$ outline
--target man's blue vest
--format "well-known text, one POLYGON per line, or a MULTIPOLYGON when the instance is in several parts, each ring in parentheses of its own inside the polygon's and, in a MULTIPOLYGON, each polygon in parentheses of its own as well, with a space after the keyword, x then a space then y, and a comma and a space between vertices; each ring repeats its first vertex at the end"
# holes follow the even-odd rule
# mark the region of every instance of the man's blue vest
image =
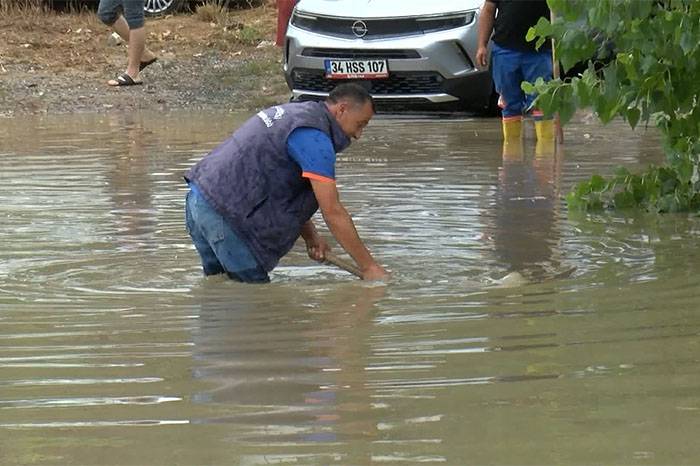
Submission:
POLYGON ((245 242, 261 266, 269 273, 292 247, 300 234, 301 228, 319 208, 308 178, 303 178, 300 166, 287 153, 287 137, 298 127, 309 127, 321 130, 331 138, 336 152, 340 152, 349 146, 350 140, 323 102, 287 103, 269 108, 260 112, 246 122, 226 140, 187 172, 184 179, 194 183, 214 209, 226 219, 231 227, 245 242))

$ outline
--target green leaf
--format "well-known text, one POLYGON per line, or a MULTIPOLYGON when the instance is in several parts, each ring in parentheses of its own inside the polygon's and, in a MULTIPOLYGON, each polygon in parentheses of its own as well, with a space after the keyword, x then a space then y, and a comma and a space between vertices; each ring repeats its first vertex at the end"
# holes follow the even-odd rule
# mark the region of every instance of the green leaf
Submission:
POLYGON ((534 94, 535 92, 535 87, 532 83, 525 81, 524 80, 521 84, 521 89, 527 94, 534 94))
POLYGON ((691 177, 693 176, 693 172, 694 164, 687 158, 674 165, 675 166, 679 182, 685 184, 690 183, 691 177))
POLYGON ((579 78, 575 78, 572 82, 572 87, 574 88, 575 94, 581 106, 587 106, 591 104, 591 97, 593 90, 593 86, 584 80, 579 78))
POLYGON ((527 32, 525 39, 529 42, 533 41, 537 36, 538 38, 538 30, 534 27, 530 27, 527 32))
POLYGON ((589 181, 591 191, 601 191, 606 187, 607 183, 603 177, 599 175, 593 175, 590 180, 590 183, 589 181))
POLYGON ((576 210, 587 210, 587 203, 578 196, 573 191, 566 194, 566 201, 569 209, 576 210))
POLYGON ((622 209, 627 209, 633 207, 637 205, 636 199, 632 193, 628 191, 622 191, 614 194, 614 204, 615 208, 622 209))
POLYGON ((639 109, 638 109, 634 107, 628 109, 626 113, 626 118, 632 128, 634 129, 639 121, 641 113, 639 109))
POLYGON ((565 100, 559 105, 559 113, 560 123, 563 125, 567 124, 575 113, 576 109, 575 101, 572 96, 567 96, 565 100))
POLYGON ((630 174, 629 170, 627 168, 623 167, 618 167, 615 172, 615 176, 619 178, 625 178, 629 176, 630 174))

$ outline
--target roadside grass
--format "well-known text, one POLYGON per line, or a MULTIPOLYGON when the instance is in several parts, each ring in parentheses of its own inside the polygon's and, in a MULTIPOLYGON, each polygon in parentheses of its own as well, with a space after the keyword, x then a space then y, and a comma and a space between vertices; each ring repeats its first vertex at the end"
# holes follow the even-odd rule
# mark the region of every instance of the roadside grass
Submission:
POLYGON ((274 3, 269 1, 261 8, 246 10, 231 10, 225 7, 220 0, 210 0, 195 10, 193 18, 209 25, 211 30, 207 35, 207 49, 228 53, 238 58, 236 67, 213 71, 211 78, 220 86, 235 89, 238 94, 245 97, 242 101, 246 109, 253 110, 284 102, 289 99, 289 91, 286 84, 282 67, 282 51, 272 44, 272 34, 275 30, 276 22, 274 3))
POLYGON ((99 36, 103 31, 106 36, 107 30, 92 11, 85 8, 69 8, 67 12, 58 12, 28 1, 24 3, 16 3, 10 6, 3 2, 4 11, 0 15, 0 63, 6 66, 11 65, 29 66, 35 69, 43 69, 60 72, 81 67, 86 63, 90 66, 105 64, 104 54, 100 51, 105 47, 99 36))
MULTIPOLYGON (((114 47, 107 47, 107 40, 111 30, 98 19, 93 9, 74 6, 62 11, 48 9, 46 0, 0 0, 0 64, 8 65, 16 64, 60 72, 75 67, 81 67, 87 71, 98 71, 114 60, 123 60, 124 52, 114 47)), ((236 10, 226 8, 219 0, 211 0, 208 4, 200 6, 194 14, 186 13, 148 19, 146 25, 148 47, 166 56, 182 58, 192 57, 198 54, 215 52, 229 59, 246 58, 257 54, 256 47, 263 42, 269 43, 273 40, 276 23, 276 11, 272 0, 266 0, 262 7, 236 10)))
POLYGON ((13 15, 22 13, 33 14, 39 14, 45 11, 49 11, 46 5, 42 0, 3 0, 0 4, 0 12, 4 15, 13 14, 13 15))
POLYGON ((213 42, 222 50, 228 50, 240 46, 256 46, 265 39, 265 29, 269 30, 271 24, 262 22, 259 17, 252 20, 244 15, 239 11, 231 11, 222 0, 211 0, 206 3, 197 7, 194 13, 194 17, 203 22, 209 23, 213 30, 209 38, 213 42))
POLYGON ((285 102, 289 99, 290 94, 284 78, 282 67, 281 52, 276 48, 269 48, 259 49, 255 55, 245 59, 234 69, 222 70, 213 77, 222 86, 234 89, 244 97, 245 107, 249 110, 254 110, 285 102))
POLYGON ((67 0, 67 4, 62 13, 53 9, 50 1, 44 0, 2 0, 0 3, 0 15, 5 19, 11 19, 14 27, 26 30, 32 29, 36 26, 38 21, 49 19, 53 19, 63 14, 71 15, 82 23, 84 19, 91 23, 90 27, 100 22, 90 10, 87 5, 67 0))
POLYGON ((217 1, 212 1, 196 7, 194 15, 198 20, 205 22, 211 22, 220 24, 226 21, 227 13, 226 8, 217 1))
POLYGON ((252 76, 264 76, 279 72, 282 68, 280 57, 280 51, 275 48, 274 54, 268 53, 260 54, 253 60, 246 60, 242 65, 240 69, 241 74, 252 76))
POLYGON ((14 28, 20 31, 24 31, 29 30, 48 16, 53 16, 54 12, 41 0, 2 0, 0 3, 0 14, 4 20, 12 20, 14 28))

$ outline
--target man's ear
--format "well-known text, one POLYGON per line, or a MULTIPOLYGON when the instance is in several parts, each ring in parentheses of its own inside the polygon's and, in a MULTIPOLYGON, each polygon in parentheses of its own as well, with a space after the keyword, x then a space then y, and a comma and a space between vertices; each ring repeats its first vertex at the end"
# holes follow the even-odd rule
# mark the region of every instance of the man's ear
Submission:
POLYGON ((348 102, 343 100, 343 101, 338 102, 338 111, 339 115, 347 112, 348 108, 349 107, 348 102))

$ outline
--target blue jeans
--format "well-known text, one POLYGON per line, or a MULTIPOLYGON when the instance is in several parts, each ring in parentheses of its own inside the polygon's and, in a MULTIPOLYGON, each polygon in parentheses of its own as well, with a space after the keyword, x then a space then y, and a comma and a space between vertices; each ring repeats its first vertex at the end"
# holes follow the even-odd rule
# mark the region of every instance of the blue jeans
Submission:
POLYGON ((257 262, 247 246, 234 232, 224 218, 215 211, 197 189, 193 185, 186 198, 186 227, 200 256, 205 276, 225 273, 233 280, 249 283, 266 283, 270 281, 268 274, 257 262))
MULTIPOLYGON (((547 50, 532 52, 522 52, 501 47, 492 42, 492 73, 496 91, 502 98, 504 105, 502 112, 503 118, 518 116, 522 116, 524 112, 529 111, 536 96, 532 95, 526 95, 521 88, 521 82, 526 81, 533 82, 541 76, 546 82, 552 78, 552 62, 551 51, 547 50)), ((536 116, 541 116, 541 112, 536 112, 536 116)))

